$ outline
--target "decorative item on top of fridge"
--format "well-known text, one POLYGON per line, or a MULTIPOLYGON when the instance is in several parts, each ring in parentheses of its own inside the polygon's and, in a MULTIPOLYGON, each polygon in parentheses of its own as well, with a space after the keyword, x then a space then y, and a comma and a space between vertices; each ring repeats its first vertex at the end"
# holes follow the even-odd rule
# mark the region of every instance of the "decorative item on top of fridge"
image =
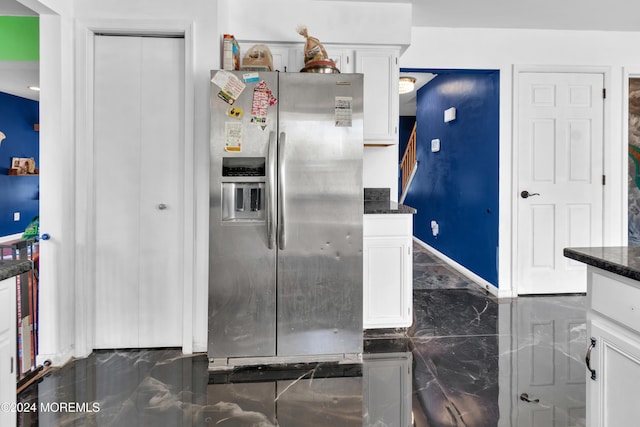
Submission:
POLYGON ((317 38, 309 36, 306 26, 301 26, 297 28, 297 32, 307 39, 304 48, 304 55, 305 67, 300 70, 302 72, 327 73, 340 73, 334 61, 330 59, 324 47, 317 38))
POLYGON ((244 56, 242 62, 242 70, 257 71, 274 71, 272 55, 270 50, 266 44, 256 44, 250 48, 244 56))
POLYGON ((223 34, 223 64, 222 69, 227 70, 240 70, 240 49, 237 41, 233 35, 229 34, 223 34))

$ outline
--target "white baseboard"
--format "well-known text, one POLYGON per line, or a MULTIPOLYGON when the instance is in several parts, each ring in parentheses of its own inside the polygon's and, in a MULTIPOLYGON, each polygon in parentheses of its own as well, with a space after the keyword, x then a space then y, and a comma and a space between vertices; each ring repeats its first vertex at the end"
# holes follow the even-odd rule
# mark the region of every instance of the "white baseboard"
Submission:
POLYGON ((468 278, 482 289, 487 291, 498 298, 510 298, 512 293, 500 292, 499 288, 460 264, 414 236, 413 240, 417 243, 431 252, 447 264, 468 278))

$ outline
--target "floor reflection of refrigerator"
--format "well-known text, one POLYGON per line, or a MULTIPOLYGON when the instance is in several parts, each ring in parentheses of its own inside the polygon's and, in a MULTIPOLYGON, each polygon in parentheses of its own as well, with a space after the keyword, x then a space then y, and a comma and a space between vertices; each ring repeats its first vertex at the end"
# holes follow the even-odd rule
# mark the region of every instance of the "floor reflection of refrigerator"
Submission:
POLYGON ((334 74, 213 71, 211 89, 209 323, 208 353, 211 363, 228 363, 233 358, 265 362, 261 358, 286 361, 338 358, 362 353, 362 225, 363 203, 362 174, 362 74, 334 74))
POLYGON ((374 426, 407 427, 412 425, 412 357, 410 352, 365 354, 361 365, 347 365, 300 369, 294 371, 262 369, 258 372, 250 369, 225 375, 211 374, 207 388, 207 403, 203 416, 211 425, 258 426, 303 427, 331 426, 350 427, 374 426))

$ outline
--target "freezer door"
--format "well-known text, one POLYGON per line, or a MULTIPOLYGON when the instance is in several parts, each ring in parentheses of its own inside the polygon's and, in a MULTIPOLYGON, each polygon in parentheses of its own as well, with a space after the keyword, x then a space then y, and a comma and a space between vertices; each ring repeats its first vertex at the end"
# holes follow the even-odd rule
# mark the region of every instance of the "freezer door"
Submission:
MULTIPOLYGON (((266 107, 266 123, 252 123, 252 107, 257 81, 248 83, 232 106, 219 97, 220 87, 211 83, 210 166, 210 201, 209 218, 210 222, 208 352, 210 358, 266 356, 274 356, 276 349, 275 337, 276 307, 275 275, 276 263, 275 238, 275 181, 269 177, 275 175, 277 132, 277 106, 266 107)), ((260 73, 260 78, 275 95, 277 91, 277 73, 260 73)), ((239 81, 244 82, 243 74, 235 72, 239 81)))
POLYGON ((352 353, 362 352, 362 228, 363 206, 362 169, 363 137, 362 122, 362 75, 295 73, 281 73, 279 99, 279 194, 278 231, 277 356, 352 353))

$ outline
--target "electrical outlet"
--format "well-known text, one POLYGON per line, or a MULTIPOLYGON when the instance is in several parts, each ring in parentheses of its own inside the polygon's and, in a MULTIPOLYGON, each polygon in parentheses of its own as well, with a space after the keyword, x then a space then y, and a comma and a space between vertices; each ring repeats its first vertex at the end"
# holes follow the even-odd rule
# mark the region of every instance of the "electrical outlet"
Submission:
POLYGON ((14 212, 13 217, 14 221, 20 221, 20 212, 14 212))
POLYGON ((439 233, 439 224, 434 220, 432 220, 431 223, 431 227, 433 236, 436 237, 439 233))

